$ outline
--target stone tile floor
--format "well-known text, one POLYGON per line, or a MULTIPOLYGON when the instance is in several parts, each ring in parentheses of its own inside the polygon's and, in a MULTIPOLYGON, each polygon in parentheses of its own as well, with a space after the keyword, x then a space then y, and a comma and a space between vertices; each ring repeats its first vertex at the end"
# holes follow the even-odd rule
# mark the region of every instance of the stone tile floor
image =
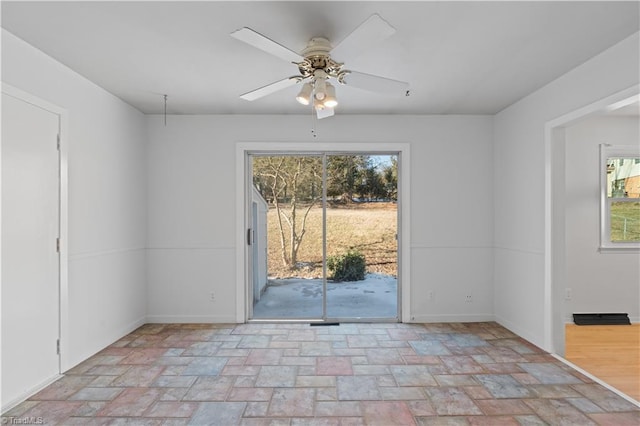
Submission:
POLYGON ((82 425, 412 425, 640 425, 640 411, 638 407, 596 383, 495 323, 407 324, 386 323, 374 324, 357 323, 334 326, 310 326, 306 324, 148 324, 126 336, 68 372, 59 380, 5 414, 2 420, 5 425, 41 421, 45 424, 82 425))

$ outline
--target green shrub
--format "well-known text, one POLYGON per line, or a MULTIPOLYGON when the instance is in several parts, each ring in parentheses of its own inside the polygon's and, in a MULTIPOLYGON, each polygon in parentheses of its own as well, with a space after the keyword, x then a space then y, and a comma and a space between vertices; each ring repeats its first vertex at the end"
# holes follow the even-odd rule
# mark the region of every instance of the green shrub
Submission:
POLYGON ((345 281, 353 281, 364 280, 366 269, 366 265, 365 256, 359 252, 354 250, 349 250, 346 254, 327 257, 327 266, 332 274, 331 279, 338 282, 345 281))

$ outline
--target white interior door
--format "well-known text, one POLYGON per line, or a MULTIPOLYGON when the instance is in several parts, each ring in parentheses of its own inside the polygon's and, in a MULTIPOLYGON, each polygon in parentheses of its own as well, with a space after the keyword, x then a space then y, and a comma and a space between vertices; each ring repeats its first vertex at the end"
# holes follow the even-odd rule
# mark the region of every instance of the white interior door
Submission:
POLYGON ((6 406, 16 399, 22 397, 59 374, 60 370, 57 343, 60 331, 59 320, 59 255, 56 245, 60 227, 60 195, 59 152, 56 143, 60 124, 60 116, 23 100, 2 93, 2 221, 2 327, 1 343, 2 351, 2 407, 6 406))

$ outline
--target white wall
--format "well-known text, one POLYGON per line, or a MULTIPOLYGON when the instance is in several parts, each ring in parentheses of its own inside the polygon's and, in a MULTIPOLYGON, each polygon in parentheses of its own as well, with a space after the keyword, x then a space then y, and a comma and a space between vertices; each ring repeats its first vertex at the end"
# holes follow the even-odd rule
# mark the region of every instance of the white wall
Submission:
POLYGON ((253 235, 251 260, 252 266, 251 281, 253 288, 253 303, 257 302, 261 296, 268 283, 268 266, 267 262, 268 256, 268 244, 267 231, 268 221, 267 217, 269 209, 268 204, 254 185, 252 188, 251 202, 256 211, 252 213, 252 219, 254 223, 251 226, 253 235))
POLYGON ((63 65, 2 29, 2 81, 67 110, 69 133, 66 137, 68 157, 68 192, 69 230, 67 239, 69 258, 68 300, 68 328, 62 330, 63 371, 92 355, 144 322, 146 313, 145 241, 146 237, 146 132, 144 115, 63 65))
MULTIPOLYGON (((289 142, 292 150, 301 144, 315 143, 310 133, 311 120, 305 116, 170 116, 166 128, 161 117, 149 117, 149 137, 148 320, 153 321, 236 321, 236 250, 235 219, 244 212, 236 211, 236 181, 235 158, 236 142, 277 142, 289 142), (216 302, 208 301, 208 294, 213 291, 216 295, 216 302)), ((411 319, 416 321, 493 320, 493 259, 492 116, 338 116, 318 122, 318 142, 395 142, 411 144, 410 170, 411 228, 410 253, 403 253, 411 259, 411 319), (464 296, 471 290, 475 302, 466 304, 464 296), (434 299, 428 300, 428 291, 434 292, 434 299)))
MULTIPOLYGON (((69 320, 68 341, 62 341, 67 367, 75 364, 145 321, 234 321, 236 317, 236 260, 235 209, 235 143, 239 141, 270 142, 312 143, 309 116, 170 116, 166 128, 161 117, 146 117, 84 78, 2 30, 2 80, 69 111, 69 320), (206 296, 214 290, 217 300, 212 303, 206 296)), ((544 126, 547 121, 638 83, 638 33, 494 116, 337 116, 318 123, 319 140, 335 142, 399 142, 411 144, 411 250, 411 287, 410 318, 418 321, 496 319, 535 344, 544 344, 545 172, 544 126), (464 296, 472 291, 474 303, 465 303, 464 296)))
POLYGON ((628 117, 602 116, 591 118, 565 129, 566 160, 565 165, 565 206, 566 258, 566 286, 571 289, 571 300, 566 301, 565 310, 567 321, 572 321, 571 313, 616 312, 628 313, 632 321, 636 322, 640 321, 640 257, 637 251, 632 253, 610 252, 598 252, 600 211, 599 195, 600 189, 599 145, 603 143, 615 145, 627 145, 636 146, 640 145, 640 133, 638 117, 628 117))
POLYGON ((551 349, 545 342, 545 168, 545 123, 610 95, 638 84, 639 78, 639 39, 636 33, 501 112, 495 116, 494 174, 495 192, 495 315, 499 322, 530 341, 547 349, 551 349))

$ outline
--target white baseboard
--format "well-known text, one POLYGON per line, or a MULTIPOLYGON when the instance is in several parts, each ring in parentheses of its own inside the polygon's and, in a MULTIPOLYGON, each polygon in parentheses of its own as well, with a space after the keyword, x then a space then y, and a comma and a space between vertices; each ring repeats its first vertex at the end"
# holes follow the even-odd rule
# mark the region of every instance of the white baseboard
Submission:
POLYGON ((4 414, 5 413, 21 403, 31 396, 35 394, 48 386, 59 379, 63 377, 63 375, 56 374, 55 376, 51 377, 35 386, 29 389, 22 394, 8 402, 3 404, 0 412, 4 414))
POLYGON ((640 408, 640 402, 635 400, 629 396, 610 385, 600 379, 560 356, 555 354, 550 354, 560 361, 583 374, 604 387, 615 393, 626 400, 640 408))
POLYGON ((207 315, 203 316, 175 315, 152 315, 146 317, 146 322, 155 324, 160 323, 204 323, 227 324, 236 324, 237 322, 235 316, 211 316, 207 315))
POLYGON ((535 336, 534 336, 527 330, 523 329, 508 321, 496 315, 495 320, 496 322, 515 334, 540 348, 544 349, 544 345, 542 341, 538 342, 535 336))
POLYGON ((117 334, 118 336, 114 342, 119 339, 127 335, 132 332, 146 323, 146 316, 143 316, 132 322, 126 326, 120 329, 117 334))
POLYGON ((496 320, 493 314, 443 314, 441 315, 412 315, 409 322, 414 323, 439 323, 441 322, 445 323, 452 322, 491 322, 496 320))
MULTIPOLYGON (((82 355, 74 361, 68 359, 68 343, 64 338, 61 342, 61 371, 65 372, 78 365, 91 357, 122 337, 128 334, 145 324, 147 318, 141 317, 118 330, 110 337, 106 339, 109 342, 94 352, 82 355)), ((4 401, 1 409, 3 413, 11 409, 33 395, 65 375, 63 374, 58 374, 50 378, 31 388, 19 396, 5 404, 4 401)))
POLYGON ((120 328, 109 336, 105 338, 99 348, 94 348, 89 351, 84 353, 72 360, 68 359, 67 355, 68 351, 66 344, 69 343, 63 340, 61 343, 61 371, 64 372, 68 371, 115 342, 121 338, 127 335, 146 323, 146 317, 141 317, 120 328))

